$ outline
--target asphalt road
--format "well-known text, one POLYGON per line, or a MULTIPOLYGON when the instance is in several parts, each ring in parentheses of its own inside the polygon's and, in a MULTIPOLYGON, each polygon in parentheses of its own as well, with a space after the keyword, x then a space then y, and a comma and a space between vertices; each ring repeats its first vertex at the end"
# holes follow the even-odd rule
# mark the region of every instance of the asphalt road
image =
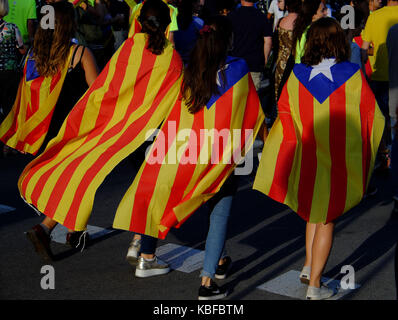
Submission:
MULTIPOLYGON (((136 278, 132 267, 124 260, 132 234, 122 231, 117 231, 96 239, 84 252, 73 252, 67 246, 53 242, 52 247, 57 259, 52 263, 55 273, 55 289, 43 290, 40 285, 43 275, 40 270, 46 263, 37 256, 24 232, 42 220, 31 208, 22 201, 17 190, 17 179, 23 168, 29 161, 29 157, 20 155, 0 159, 0 204, 16 208, 10 212, 0 213, 0 299, 51 299, 172 300, 196 300, 200 282, 198 270, 188 273, 173 270, 167 275, 144 279, 136 278)), ((227 249, 233 260, 232 268, 227 279, 218 281, 219 285, 226 286, 230 292, 226 300, 285 300, 296 299, 290 296, 271 293, 257 287, 292 270, 300 271, 304 261, 305 223, 288 208, 251 189, 254 174, 239 177, 240 188, 235 197, 229 225, 227 249)), ((325 272, 326 277, 339 280, 342 276, 339 272, 344 265, 353 265, 355 272, 355 281, 360 287, 343 296, 343 300, 394 300, 397 296, 395 285, 394 259, 395 249, 398 238, 398 215, 391 212, 393 208, 390 177, 379 175, 374 178, 379 191, 374 197, 364 200, 355 208, 338 220, 335 231, 334 245, 325 272)), ((130 159, 125 159, 107 178, 96 195, 94 209, 88 224, 110 229, 117 204, 135 175, 130 159)), ((200 209, 179 229, 172 230, 166 240, 159 241, 159 247, 169 243, 177 244, 204 251, 204 243, 208 226, 208 214, 200 209)))

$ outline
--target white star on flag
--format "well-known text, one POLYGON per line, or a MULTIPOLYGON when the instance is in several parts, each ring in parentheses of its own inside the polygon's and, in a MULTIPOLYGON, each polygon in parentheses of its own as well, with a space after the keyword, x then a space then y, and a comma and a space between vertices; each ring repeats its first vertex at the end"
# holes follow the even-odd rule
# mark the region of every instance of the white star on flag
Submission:
POLYGON ((310 75, 309 80, 310 81, 316 76, 321 73, 326 77, 333 82, 334 82, 333 76, 332 75, 331 68, 335 63, 335 59, 324 59, 321 63, 313 67, 313 68, 310 75))

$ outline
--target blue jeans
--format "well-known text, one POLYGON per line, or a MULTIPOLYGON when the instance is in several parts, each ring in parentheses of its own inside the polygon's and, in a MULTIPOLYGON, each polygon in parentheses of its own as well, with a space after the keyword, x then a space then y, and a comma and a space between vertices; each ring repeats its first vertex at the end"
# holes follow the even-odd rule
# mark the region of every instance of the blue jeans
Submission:
POLYGON ((210 225, 206 241, 205 252, 205 256, 203 268, 200 277, 206 276, 213 279, 220 259, 224 251, 228 220, 230 215, 231 208, 233 196, 232 195, 228 195, 221 198, 214 206, 211 213, 210 218, 210 225))

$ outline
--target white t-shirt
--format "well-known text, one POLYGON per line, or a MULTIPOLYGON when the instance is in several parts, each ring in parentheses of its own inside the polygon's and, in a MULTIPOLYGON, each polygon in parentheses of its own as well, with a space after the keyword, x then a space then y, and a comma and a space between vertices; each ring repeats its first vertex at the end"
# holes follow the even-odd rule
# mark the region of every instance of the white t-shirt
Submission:
POLYGON ((281 11, 278 6, 278 0, 272 0, 272 1, 268 10, 269 15, 270 14, 273 14, 274 16, 273 30, 275 30, 279 20, 284 17, 284 11, 281 11))

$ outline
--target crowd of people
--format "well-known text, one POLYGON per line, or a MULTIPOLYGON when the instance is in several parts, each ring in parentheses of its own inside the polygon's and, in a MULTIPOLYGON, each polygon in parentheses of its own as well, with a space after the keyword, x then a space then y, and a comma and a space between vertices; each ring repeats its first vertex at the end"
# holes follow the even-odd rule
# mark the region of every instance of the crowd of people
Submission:
POLYGON ((207 207, 210 219, 198 298, 205 300, 221 299, 228 295, 227 288, 219 287, 213 279, 225 279, 232 262, 225 249, 227 228, 233 197, 237 190, 235 154, 243 158, 255 139, 262 139, 264 146, 253 188, 288 206, 306 221, 306 258, 299 280, 308 285, 306 299, 314 300, 331 298, 335 292, 320 282, 332 245, 335 220, 360 202, 363 197, 378 192, 371 180, 374 169, 390 172, 395 184, 395 208, 398 212, 398 143, 395 137, 398 105, 398 1, 364 0, 343 1, 307 0, 171 0, 45 0, 0 0, 0 137, 3 157, 22 153, 36 156, 21 173, 18 185, 22 198, 37 211, 46 214, 44 220, 26 233, 37 251, 45 260, 52 260, 51 233, 58 222, 68 228, 67 241, 73 248, 82 249, 89 239, 86 228, 92 209, 95 193, 107 175, 126 157, 132 156, 137 175, 121 201, 115 216, 113 227, 134 232, 127 254, 127 261, 136 268, 135 275, 143 278, 169 273, 170 267, 156 256, 157 238, 164 239, 171 228, 180 226, 202 205, 207 207), (209 145, 196 139, 204 129, 250 131, 252 136, 239 138, 222 145, 209 145), (54 28, 43 28, 40 21, 48 12, 41 9, 48 4, 54 9, 54 28), (148 132, 155 128, 161 129, 146 156, 148 132), (179 150, 177 162, 170 161, 173 150, 179 150), (160 156, 164 141, 172 142, 160 156), (214 161, 215 156, 220 157, 227 161, 214 161), (340 10, 349 5, 350 11, 340 10))

